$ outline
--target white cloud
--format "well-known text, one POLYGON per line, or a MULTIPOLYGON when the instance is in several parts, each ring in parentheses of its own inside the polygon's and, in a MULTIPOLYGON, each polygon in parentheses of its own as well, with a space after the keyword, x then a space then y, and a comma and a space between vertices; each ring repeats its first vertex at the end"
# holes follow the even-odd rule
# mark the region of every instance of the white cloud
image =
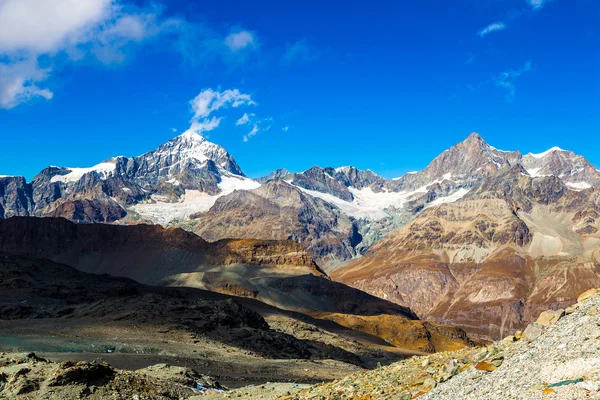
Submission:
POLYGON ((484 28, 480 31, 478 33, 479 36, 482 37, 486 36, 487 34, 505 29, 505 24, 502 22, 495 22, 490 24, 484 28))
POLYGON ((505 98, 507 102, 511 102, 514 100, 516 92, 516 87, 514 83, 515 80, 524 73, 530 71, 532 66, 531 61, 527 61, 522 67, 516 70, 508 70, 503 72, 493 79, 494 84, 498 87, 504 88, 507 92, 506 96, 505 98))
POLYGON ((222 117, 216 117, 208 118, 212 113, 220 109, 230 107, 236 108, 242 106, 256 105, 250 95, 242 93, 237 89, 230 89, 221 91, 208 88, 201 91, 195 98, 190 101, 191 108, 194 114, 190 121, 191 125, 189 130, 200 133, 216 129, 220 124, 222 117))
POLYGON ((38 53, 55 52, 80 41, 95 25, 104 21, 114 10, 114 6, 111 0, 3 0, 0 4, 0 52, 23 51, 38 53))
POLYGON ((246 142, 247 142, 254 136, 258 133, 259 129, 256 123, 253 127, 252 129, 248 134, 243 137, 243 141, 246 142))
POLYGON ((545 2, 545 0, 527 0, 527 2, 534 10, 542 8, 545 2))
POLYGON ((178 132, 178 129, 176 128, 171 128, 172 132, 174 133, 178 132))
POLYGON ((221 108, 230 106, 236 108, 243 105, 256 105, 256 103, 252 100, 250 95, 241 93, 238 89, 230 89, 223 91, 215 91, 209 88, 201 91, 195 98, 190 101, 194 114, 193 119, 197 119, 209 116, 213 112, 221 108))
POLYGON ((53 92, 46 88, 40 88, 36 83, 42 82, 47 78, 49 71, 41 68, 37 64, 36 60, 21 60, 11 63, 4 63, 0 62, 0 108, 10 109, 21 103, 26 102, 34 98, 43 98, 47 100, 53 98, 53 92))
POLYGON ((244 115, 236 121, 236 125, 244 125, 249 123, 250 122, 250 118, 255 116, 255 114, 253 113, 247 114, 249 113, 244 113, 244 115))
POLYGON ((235 52, 243 49, 250 46, 254 46, 256 43, 253 33, 243 30, 238 32, 229 34, 225 39, 224 43, 231 51, 235 52))
POLYGON ((206 118, 199 120, 192 120, 191 122, 190 131, 197 132, 195 133, 200 133, 214 130, 219 126, 222 119, 222 117, 213 117, 211 118, 206 118))
POLYGON ((289 130, 289 128, 290 127, 286 126, 282 128, 283 133, 284 132, 288 132, 289 130))
POLYGON ((0 108, 10 108, 36 97, 52 98, 53 93, 49 89, 38 87, 49 78, 51 67, 41 67, 38 61, 42 57, 46 64, 52 65, 57 60, 75 61, 91 56, 106 64, 119 63, 125 60, 125 50, 130 44, 142 42, 148 38, 171 32, 179 27, 181 20, 162 18, 160 9, 155 7, 144 9, 131 6, 125 7, 120 0, 0 0, 0 67, 2 74, 0 80, 0 108))
POLYGON ((467 59, 466 61, 465 59, 465 64, 472 64, 476 59, 475 55, 473 55, 471 54, 467 59))

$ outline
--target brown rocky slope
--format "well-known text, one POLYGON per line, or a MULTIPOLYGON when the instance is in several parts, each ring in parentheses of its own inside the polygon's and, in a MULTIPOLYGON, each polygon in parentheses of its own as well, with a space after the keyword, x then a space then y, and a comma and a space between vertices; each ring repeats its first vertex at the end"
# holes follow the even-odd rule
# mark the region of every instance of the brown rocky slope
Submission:
POLYGON ((454 346, 470 345, 470 341, 464 334, 441 326, 426 325, 408 308, 389 302, 329 279, 296 242, 287 241, 227 240, 210 243, 192 233, 176 228, 165 229, 159 226, 147 225, 120 226, 97 224, 75 224, 62 219, 16 217, 0 222, 0 251, 48 259, 68 265, 85 272, 127 277, 145 284, 192 287, 252 298, 273 306, 306 314, 380 337, 388 343, 402 345, 403 349, 430 352, 454 346), (403 326, 407 329, 374 331, 368 326, 376 325, 386 318, 388 324, 403 326), (357 324, 352 319, 364 316, 370 317, 365 323, 357 324))
POLYGON ((565 310, 542 312, 537 321, 528 326, 527 331, 480 348, 462 350, 421 357, 416 357, 368 372, 355 374, 330 383, 321 384, 298 392, 278 397, 285 400, 365 399, 380 400, 389 399, 408 400, 417 398, 422 399, 449 400, 461 399, 484 400, 523 399, 548 399, 567 400, 600 398, 600 362, 597 357, 598 339, 598 325, 600 321, 600 296, 597 289, 582 293, 577 304, 565 310))
POLYGON ((540 311, 550 307, 564 307, 573 302, 581 291, 600 285, 599 188, 578 191, 570 189, 557 177, 531 177, 517 165, 506 167, 485 179, 459 201, 429 208, 408 225, 377 244, 361 259, 333 273, 333 278, 375 295, 410 307, 423 319, 460 326, 469 332, 486 338, 498 338, 522 328, 534 319, 540 311))

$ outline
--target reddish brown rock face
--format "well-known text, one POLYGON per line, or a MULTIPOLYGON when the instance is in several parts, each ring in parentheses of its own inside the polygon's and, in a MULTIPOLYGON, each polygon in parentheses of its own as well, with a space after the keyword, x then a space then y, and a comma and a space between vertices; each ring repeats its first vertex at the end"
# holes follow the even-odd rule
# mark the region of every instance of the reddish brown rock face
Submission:
POLYGON ((178 228, 164 228, 159 225, 148 225, 114 226, 102 224, 75 224, 61 218, 39 218, 15 217, 0 222, 0 247, 2 251, 39 256, 74 265, 84 271, 130 277, 141 282, 154 283, 170 274, 189 271, 204 265, 211 266, 241 264, 258 267, 299 269, 296 273, 310 273, 320 276, 324 274, 302 246, 292 240, 243 240, 229 239, 210 243, 196 235, 178 228))
POLYGON ((380 297, 409 307, 424 319, 462 327, 470 333, 486 338, 498 339, 524 327, 536 319, 540 312, 549 308, 563 308, 575 301, 580 292, 600 285, 600 238, 596 216, 599 203, 597 190, 574 191, 568 189, 555 177, 532 178, 521 173, 520 167, 506 169, 486 179, 462 200, 426 210, 412 222, 374 246, 364 257, 332 274, 335 279, 380 297))

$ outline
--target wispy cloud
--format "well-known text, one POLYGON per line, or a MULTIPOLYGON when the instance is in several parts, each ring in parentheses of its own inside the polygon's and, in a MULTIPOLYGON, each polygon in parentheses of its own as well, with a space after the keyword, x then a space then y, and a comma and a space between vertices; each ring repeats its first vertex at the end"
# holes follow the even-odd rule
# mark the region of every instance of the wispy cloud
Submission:
POLYGON ((516 94, 516 87, 514 81, 524 73, 530 71, 532 66, 531 61, 527 61, 521 68, 514 70, 508 70, 503 72, 494 78, 493 82, 495 86, 502 88, 506 90, 506 94, 505 98, 507 102, 511 103, 514 99, 516 94))
POLYGON ((243 120, 242 123, 235 123, 238 125, 243 125, 252 124, 252 128, 250 132, 243 136, 243 141, 248 142, 251 138, 255 136, 260 132, 265 132, 271 129, 273 120, 273 118, 271 117, 262 118, 262 119, 255 118, 255 114, 244 114, 244 116, 237 121, 243 120))
POLYGON ((246 48, 253 47, 256 45, 256 40, 253 33, 245 30, 241 30, 230 34, 226 37, 224 42, 231 51, 236 52, 246 48))
POLYGON ((475 55, 471 54, 465 61, 465 64, 472 64, 476 59, 475 55))
POLYGON ((303 40, 299 40, 292 44, 288 44, 284 53, 281 60, 282 63, 288 65, 292 65, 298 62, 307 62, 314 61, 317 57, 315 50, 310 46, 306 40, 302 39, 303 40))
POLYGON ((547 1, 545 0, 526 0, 527 2, 534 10, 541 9, 547 1))
POLYGON ((193 119, 197 119, 207 117, 213 112, 221 108, 230 106, 234 108, 244 105, 256 105, 249 94, 242 93, 237 89, 230 89, 221 91, 208 88, 201 91, 195 98, 190 101, 191 106, 194 113, 193 119))
POLYGON ((211 131, 217 128, 221 124, 222 117, 214 117, 210 118, 205 118, 197 120, 192 120, 191 122, 190 131, 201 134, 201 133, 211 131))
POLYGON ((490 24, 481 30, 477 33, 480 37, 483 37, 493 32, 501 31, 502 30, 506 27, 504 23, 502 22, 495 22, 490 24))
POLYGON ((518 69, 510 69, 493 76, 492 78, 475 84, 468 84, 467 87, 470 91, 477 91, 489 86, 493 86, 504 89, 506 93, 505 96, 505 100, 509 103, 513 102, 516 96, 517 88, 515 82, 521 75, 532 70, 532 63, 530 59, 518 69))
POLYGON ((289 128, 290 127, 286 126, 282 128, 283 133, 284 132, 288 132, 289 130, 289 128))
POLYGON ((223 108, 256 105, 257 103, 253 101, 250 95, 242 93, 237 89, 230 89, 221 91, 208 88, 201 91, 195 98, 190 101, 191 108, 194 114, 190 121, 191 125, 189 130, 200 133, 216 129, 220 124, 222 117, 214 117, 209 118, 212 113, 223 108))
POLYGON ((256 115, 253 113, 247 114, 249 113, 244 113, 242 117, 241 117, 236 121, 236 125, 245 125, 249 123, 250 123, 250 119, 256 115))
POLYGON ((39 67, 36 60, 28 59, 8 63, 0 63, 0 108, 10 109, 20 104, 36 98, 41 98, 49 100, 53 97, 53 92, 46 88, 41 88, 37 85, 46 80, 50 71, 39 67))
POLYGON ((252 129, 248 134, 243 137, 243 141, 246 142, 247 142, 260 131, 259 130, 257 123, 256 125, 255 123, 252 129))

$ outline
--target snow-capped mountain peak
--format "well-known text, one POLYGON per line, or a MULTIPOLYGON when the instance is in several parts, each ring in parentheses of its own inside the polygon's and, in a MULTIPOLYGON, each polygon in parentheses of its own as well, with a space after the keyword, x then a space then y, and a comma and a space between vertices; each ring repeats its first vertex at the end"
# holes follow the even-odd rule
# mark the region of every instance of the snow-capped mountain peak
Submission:
POLYGON ((161 164, 170 164, 169 166, 176 174, 183 166, 177 164, 184 164, 189 162, 200 165, 208 160, 212 161, 218 166, 236 175, 245 176, 240 168, 227 151, 222 147, 205 139, 205 138, 196 132, 189 130, 160 146, 157 150, 147 153, 140 157, 151 158, 153 162, 161 164))
POLYGON ((245 176, 241 169, 230 154, 222 147, 209 141, 198 133, 189 130, 161 145, 155 150, 134 158, 135 162, 139 166, 137 174, 151 174, 168 179, 170 179, 186 171, 195 170, 202 168, 210 168, 210 164, 214 163, 214 165, 234 175, 245 176))

